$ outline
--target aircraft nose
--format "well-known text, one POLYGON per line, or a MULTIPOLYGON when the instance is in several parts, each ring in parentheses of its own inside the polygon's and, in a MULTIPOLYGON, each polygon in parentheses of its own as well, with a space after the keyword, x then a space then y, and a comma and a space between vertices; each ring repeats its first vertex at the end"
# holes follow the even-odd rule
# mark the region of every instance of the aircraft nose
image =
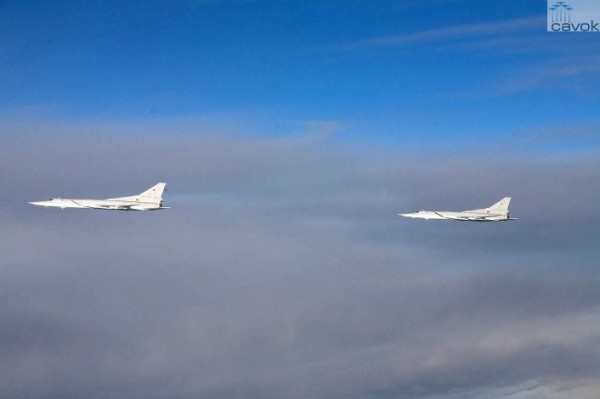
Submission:
POLYGON ((30 202, 27 203, 38 206, 44 206, 45 204, 45 202, 43 201, 34 201, 30 202))
POLYGON ((405 213, 403 214, 399 214, 400 216, 414 218, 415 214, 413 213, 405 213))

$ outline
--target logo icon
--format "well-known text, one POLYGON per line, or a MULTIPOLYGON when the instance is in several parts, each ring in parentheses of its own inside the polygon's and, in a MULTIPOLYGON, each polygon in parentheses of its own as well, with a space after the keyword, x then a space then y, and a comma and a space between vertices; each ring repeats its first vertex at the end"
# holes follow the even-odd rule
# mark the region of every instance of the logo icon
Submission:
POLYGON ((573 8, 568 4, 562 1, 558 1, 549 8, 552 13, 552 23, 571 23, 571 13, 570 13, 573 8))

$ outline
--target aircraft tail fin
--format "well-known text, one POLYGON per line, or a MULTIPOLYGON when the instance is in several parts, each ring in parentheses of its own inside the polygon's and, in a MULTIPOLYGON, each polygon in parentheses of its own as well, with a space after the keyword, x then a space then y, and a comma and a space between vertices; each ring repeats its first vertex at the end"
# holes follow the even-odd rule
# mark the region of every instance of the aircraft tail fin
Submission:
POLYGON ((160 204, 162 200, 162 195, 167 184, 162 182, 155 185, 149 189, 138 195, 138 196, 142 202, 151 202, 155 203, 160 204))
POLYGON ((161 206, 162 204, 162 195, 166 187, 166 183, 161 182, 153 186, 140 194, 128 197, 114 198, 113 199, 117 200, 140 201, 138 202, 152 203, 161 206))
POLYGON ((489 211, 493 213, 508 214, 508 210, 511 199, 511 197, 506 197, 501 200, 488 208, 486 209, 489 211))

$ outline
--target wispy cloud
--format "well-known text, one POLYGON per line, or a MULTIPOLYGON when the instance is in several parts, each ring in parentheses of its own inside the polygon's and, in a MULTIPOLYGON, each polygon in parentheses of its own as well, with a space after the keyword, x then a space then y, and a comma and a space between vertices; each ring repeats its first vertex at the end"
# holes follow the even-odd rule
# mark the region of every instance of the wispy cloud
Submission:
POLYGON ((472 40, 488 36, 502 35, 534 31, 539 27, 545 27, 545 17, 540 16, 515 19, 507 21, 487 23, 479 23, 434 29, 411 33, 389 36, 378 37, 361 40, 345 45, 339 47, 340 50, 356 50, 373 48, 396 47, 401 47, 417 45, 427 43, 447 43, 455 41, 472 40))
POLYGON ((589 84, 589 80, 597 81, 600 74, 600 57, 593 55, 565 55, 528 66, 508 71, 494 77, 483 87, 455 94, 462 96, 481 98, 499 97, 533 90, 554 91, 566 92, 584 96, 596 96, 595 90, 589 88, 595 86, 589 84))

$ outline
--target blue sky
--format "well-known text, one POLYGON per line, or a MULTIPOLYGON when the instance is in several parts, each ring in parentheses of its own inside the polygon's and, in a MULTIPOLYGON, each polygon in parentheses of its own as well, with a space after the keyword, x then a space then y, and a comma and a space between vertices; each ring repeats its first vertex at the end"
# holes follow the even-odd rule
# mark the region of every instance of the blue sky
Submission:
POLYGON ((220 115, 253 115, 258 133, 277 135, 294 131, 294 122, 319 120, 338 122, 342 139, 383 140, 403 144, 447 142, 476 144, 509 137, 528 128, 596 122, 599 78, 596 50, 600 34, 554 35, 545 33, 545 1, 506 2, 500 7, 496 1, 448 1, 129 1, 49 2, 43 1, 3 2, 0 15, 0 77, 0 109, 9 114, 24 109, 57 120, 131 120, 220 115))
POLYGON ((600 391, 600 133, 600 34, 546 33, 546 1, 425 0, 403 1, 190 1, 9 1, 0 3, 0 397, 19 399, 83 398, 98 399, 257 399, 353 398, 454 399, 597 399, 600 391), (116 212, 44 209, 27 202, 50 198, 112 198, 138 193, 160 181, 168 182, 163 202, 172 209, 159 212, 116 212), (438 223, 402 218, 397 214, 421 209, 458 210, 483 208, 511 195, 511 213, 518 221, 504 223, 438 223))

